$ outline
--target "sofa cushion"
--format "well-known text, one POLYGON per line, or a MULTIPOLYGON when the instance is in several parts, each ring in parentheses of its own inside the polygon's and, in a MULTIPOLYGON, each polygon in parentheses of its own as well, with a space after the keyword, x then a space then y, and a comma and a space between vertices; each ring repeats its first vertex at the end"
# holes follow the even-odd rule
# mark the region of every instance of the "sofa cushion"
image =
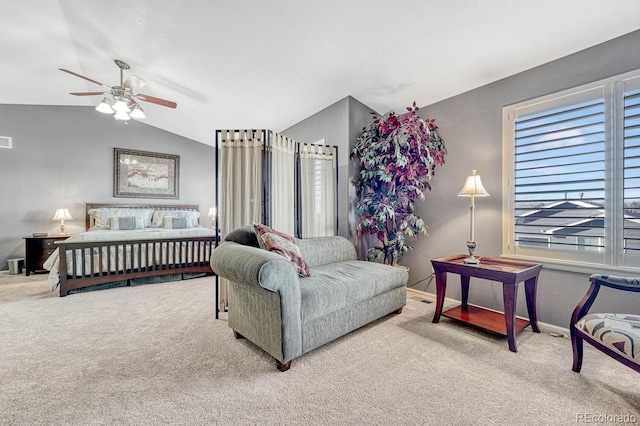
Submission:
POLYGON ((352 242, 341 236, 324 237, 301 239, 295 239, 302 255, 309 266, 312 267, 339 262, 357 260, 357 256, 355 248, 352 242))
POLYGON ((357 303, 406 285, 408 272, 404 269, 373 262, 353 260, 318 266, 311 268, 311 277, 300 279, 300 285, 302 309, 302 322, 304 323, 351 306, 357 303))

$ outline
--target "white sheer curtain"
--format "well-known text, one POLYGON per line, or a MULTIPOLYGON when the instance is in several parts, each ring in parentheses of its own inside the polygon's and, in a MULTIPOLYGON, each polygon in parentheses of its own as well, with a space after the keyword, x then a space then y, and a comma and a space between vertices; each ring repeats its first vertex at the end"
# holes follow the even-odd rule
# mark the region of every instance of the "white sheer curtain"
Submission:
MULTIPOLYGON (((221 241, 231 231, 239 227, 250 225, 254 222, 261 222, 262 216, 262 190, 263 186, 262 173, 262 154, 264 147, 264 132, 260 130, 222 130, 219 134, 220 164, 220 186, 221 192, 219 214, 221 241)), ((220 290, 219 309, 223 311, 227 302, 227 290, 226 281, 220 277, 220 290)))
POLYGON ((271 227, 279 231, 292 235, 294 235, 295 231, 295 141, 276 133, 272 133, 271 142, 271 183, 270 188, 271 200, 271 227))
POLYGON ((302 238, 329 236, 335 235, 335 225, 336 207, 335 203, 336 185, 336 174, 333 147, 316 144, 305 144, 300 147, 301 208, 302 224, 302 238))

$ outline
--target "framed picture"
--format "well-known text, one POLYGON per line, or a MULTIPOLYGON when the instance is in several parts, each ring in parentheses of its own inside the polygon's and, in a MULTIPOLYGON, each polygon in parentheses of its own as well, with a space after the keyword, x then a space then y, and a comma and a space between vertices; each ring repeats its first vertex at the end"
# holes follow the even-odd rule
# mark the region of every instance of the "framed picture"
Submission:
POLYGON ((141 151, 118 148, 114 148, 114 197, 179 199, 179 156, 175 155, 141 151))

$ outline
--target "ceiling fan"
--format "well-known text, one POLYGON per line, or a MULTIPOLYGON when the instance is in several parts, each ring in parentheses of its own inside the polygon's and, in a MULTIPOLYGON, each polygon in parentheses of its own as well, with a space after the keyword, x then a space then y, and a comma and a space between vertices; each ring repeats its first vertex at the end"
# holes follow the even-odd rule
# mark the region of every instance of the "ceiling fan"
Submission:
POLYGON ((110 86, 66 69, 58 68, 62 71, 81 78, 104 87, 107 91, 85 92, 72 92, 71 95, 80 96, 104 96, 102 101, 96 108, 99 112, 114 114, 115 119, 127 121, 131 118, 144 118, 146 117, 137 100, 144 101, 171 108, 176 108, 177 104, 175 102, 135 92, 146 84, 144 80, 134 75, 129 76, 125 81, 123 78, 123 71, 130 69, 130 66, 122 60, 115 59, 115 63, 120 69, 120 84, 115 86, 110 86))

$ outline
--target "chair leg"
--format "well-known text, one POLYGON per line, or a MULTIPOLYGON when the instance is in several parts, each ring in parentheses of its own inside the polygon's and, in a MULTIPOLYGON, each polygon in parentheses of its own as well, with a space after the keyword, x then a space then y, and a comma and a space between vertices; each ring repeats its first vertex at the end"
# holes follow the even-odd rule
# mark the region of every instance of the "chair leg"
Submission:
POLYGON ((403 310, 403 307, 400 307, 400 308, 396 310, 397 315, 398 314, 401 314, 403 310))
POLYGON ((234 330, 233 330, 234 337, 237 339, 241 339, 245 337, 236 331, 234 330))
POLYGON ((285 363, 284 364, 277 360, 276 361, 276 365, 278 370, 282 372, 289 370, 291 366, 291 360, 285 363))
POLYGON ((578 374, 581 370, 582 363, 583 357, 583 340, 572 328, 571 333, 571 337, 573 357, 573 363, 572 370, 578 374))

